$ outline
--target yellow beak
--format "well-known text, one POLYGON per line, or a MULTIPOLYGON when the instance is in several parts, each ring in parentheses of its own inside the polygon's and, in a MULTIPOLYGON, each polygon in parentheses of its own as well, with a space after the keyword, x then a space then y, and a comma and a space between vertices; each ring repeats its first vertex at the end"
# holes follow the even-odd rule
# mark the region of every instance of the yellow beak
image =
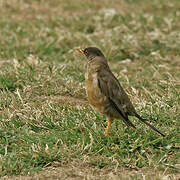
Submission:
POLYGON ((84 50, 83 50, 79 48, 76 50, 78 51, 82 54, 84 54, 84 50))

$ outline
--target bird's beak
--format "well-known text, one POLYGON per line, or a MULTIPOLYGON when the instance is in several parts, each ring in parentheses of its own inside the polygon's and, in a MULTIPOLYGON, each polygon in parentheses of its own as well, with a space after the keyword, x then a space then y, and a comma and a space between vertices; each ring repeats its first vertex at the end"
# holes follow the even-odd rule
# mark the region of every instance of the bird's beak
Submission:
POLYGON ((84 50, 79 48, 76 50, 78 51, 82 54, 84 54, 84 50))

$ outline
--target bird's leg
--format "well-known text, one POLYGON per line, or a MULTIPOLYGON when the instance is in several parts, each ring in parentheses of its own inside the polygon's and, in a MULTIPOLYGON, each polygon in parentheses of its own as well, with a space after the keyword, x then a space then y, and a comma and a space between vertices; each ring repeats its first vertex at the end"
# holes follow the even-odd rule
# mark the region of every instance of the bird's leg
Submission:
POLYGON ((106 129, 104 133, 105 136, 109 136, 109 130, 113 121, 112 119, 108 119, 108 124, 106 129))

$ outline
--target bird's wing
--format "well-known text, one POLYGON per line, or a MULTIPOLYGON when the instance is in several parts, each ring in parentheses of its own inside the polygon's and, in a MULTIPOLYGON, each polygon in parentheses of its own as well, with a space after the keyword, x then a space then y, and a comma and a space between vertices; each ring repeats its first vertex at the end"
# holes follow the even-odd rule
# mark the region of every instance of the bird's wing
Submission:
POLYGON ((114 109, 119 113, 125 123, 135 128, 135 127, 130 121, 128 118, 128 115, 130 115, 129 111, 129 107, 130 108, 134 109, 127 95, 123 89, 118 81, 109 69, 104 69, 99 71, 98 72, 98 83, 100 90, 101 88, 101 93, 103 93, 109 100, 109 101, 114 109))

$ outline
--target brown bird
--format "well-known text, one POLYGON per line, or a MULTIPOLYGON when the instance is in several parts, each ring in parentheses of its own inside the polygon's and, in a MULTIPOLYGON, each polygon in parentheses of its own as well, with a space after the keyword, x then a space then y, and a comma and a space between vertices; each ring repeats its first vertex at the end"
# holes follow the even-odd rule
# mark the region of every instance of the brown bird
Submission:
POLYGON ((128 96, 124 90, 123 89, 116 77, 114 76, 109 67, 106 59, 102 52, 97 48, 95 47, 89 47, 83 50, 82 49, 78 49, 78 51, 86 56, 88 65, 87 68, 87 72, 85 76, 86 94, 87 92, 88 100, 89 104, 97 111, 101 113, 106 115, 108 120, 108 124, 104 134, 107 136, 109 135, 109 130, 112 123, 114 119, 122 119, 125 124, 134 128, 136 128, 133 124, 128 118, 128 116, 134 116, 158 133, 163 136, 166 136, 149 123, 139 115, 137 113, 128 96))

